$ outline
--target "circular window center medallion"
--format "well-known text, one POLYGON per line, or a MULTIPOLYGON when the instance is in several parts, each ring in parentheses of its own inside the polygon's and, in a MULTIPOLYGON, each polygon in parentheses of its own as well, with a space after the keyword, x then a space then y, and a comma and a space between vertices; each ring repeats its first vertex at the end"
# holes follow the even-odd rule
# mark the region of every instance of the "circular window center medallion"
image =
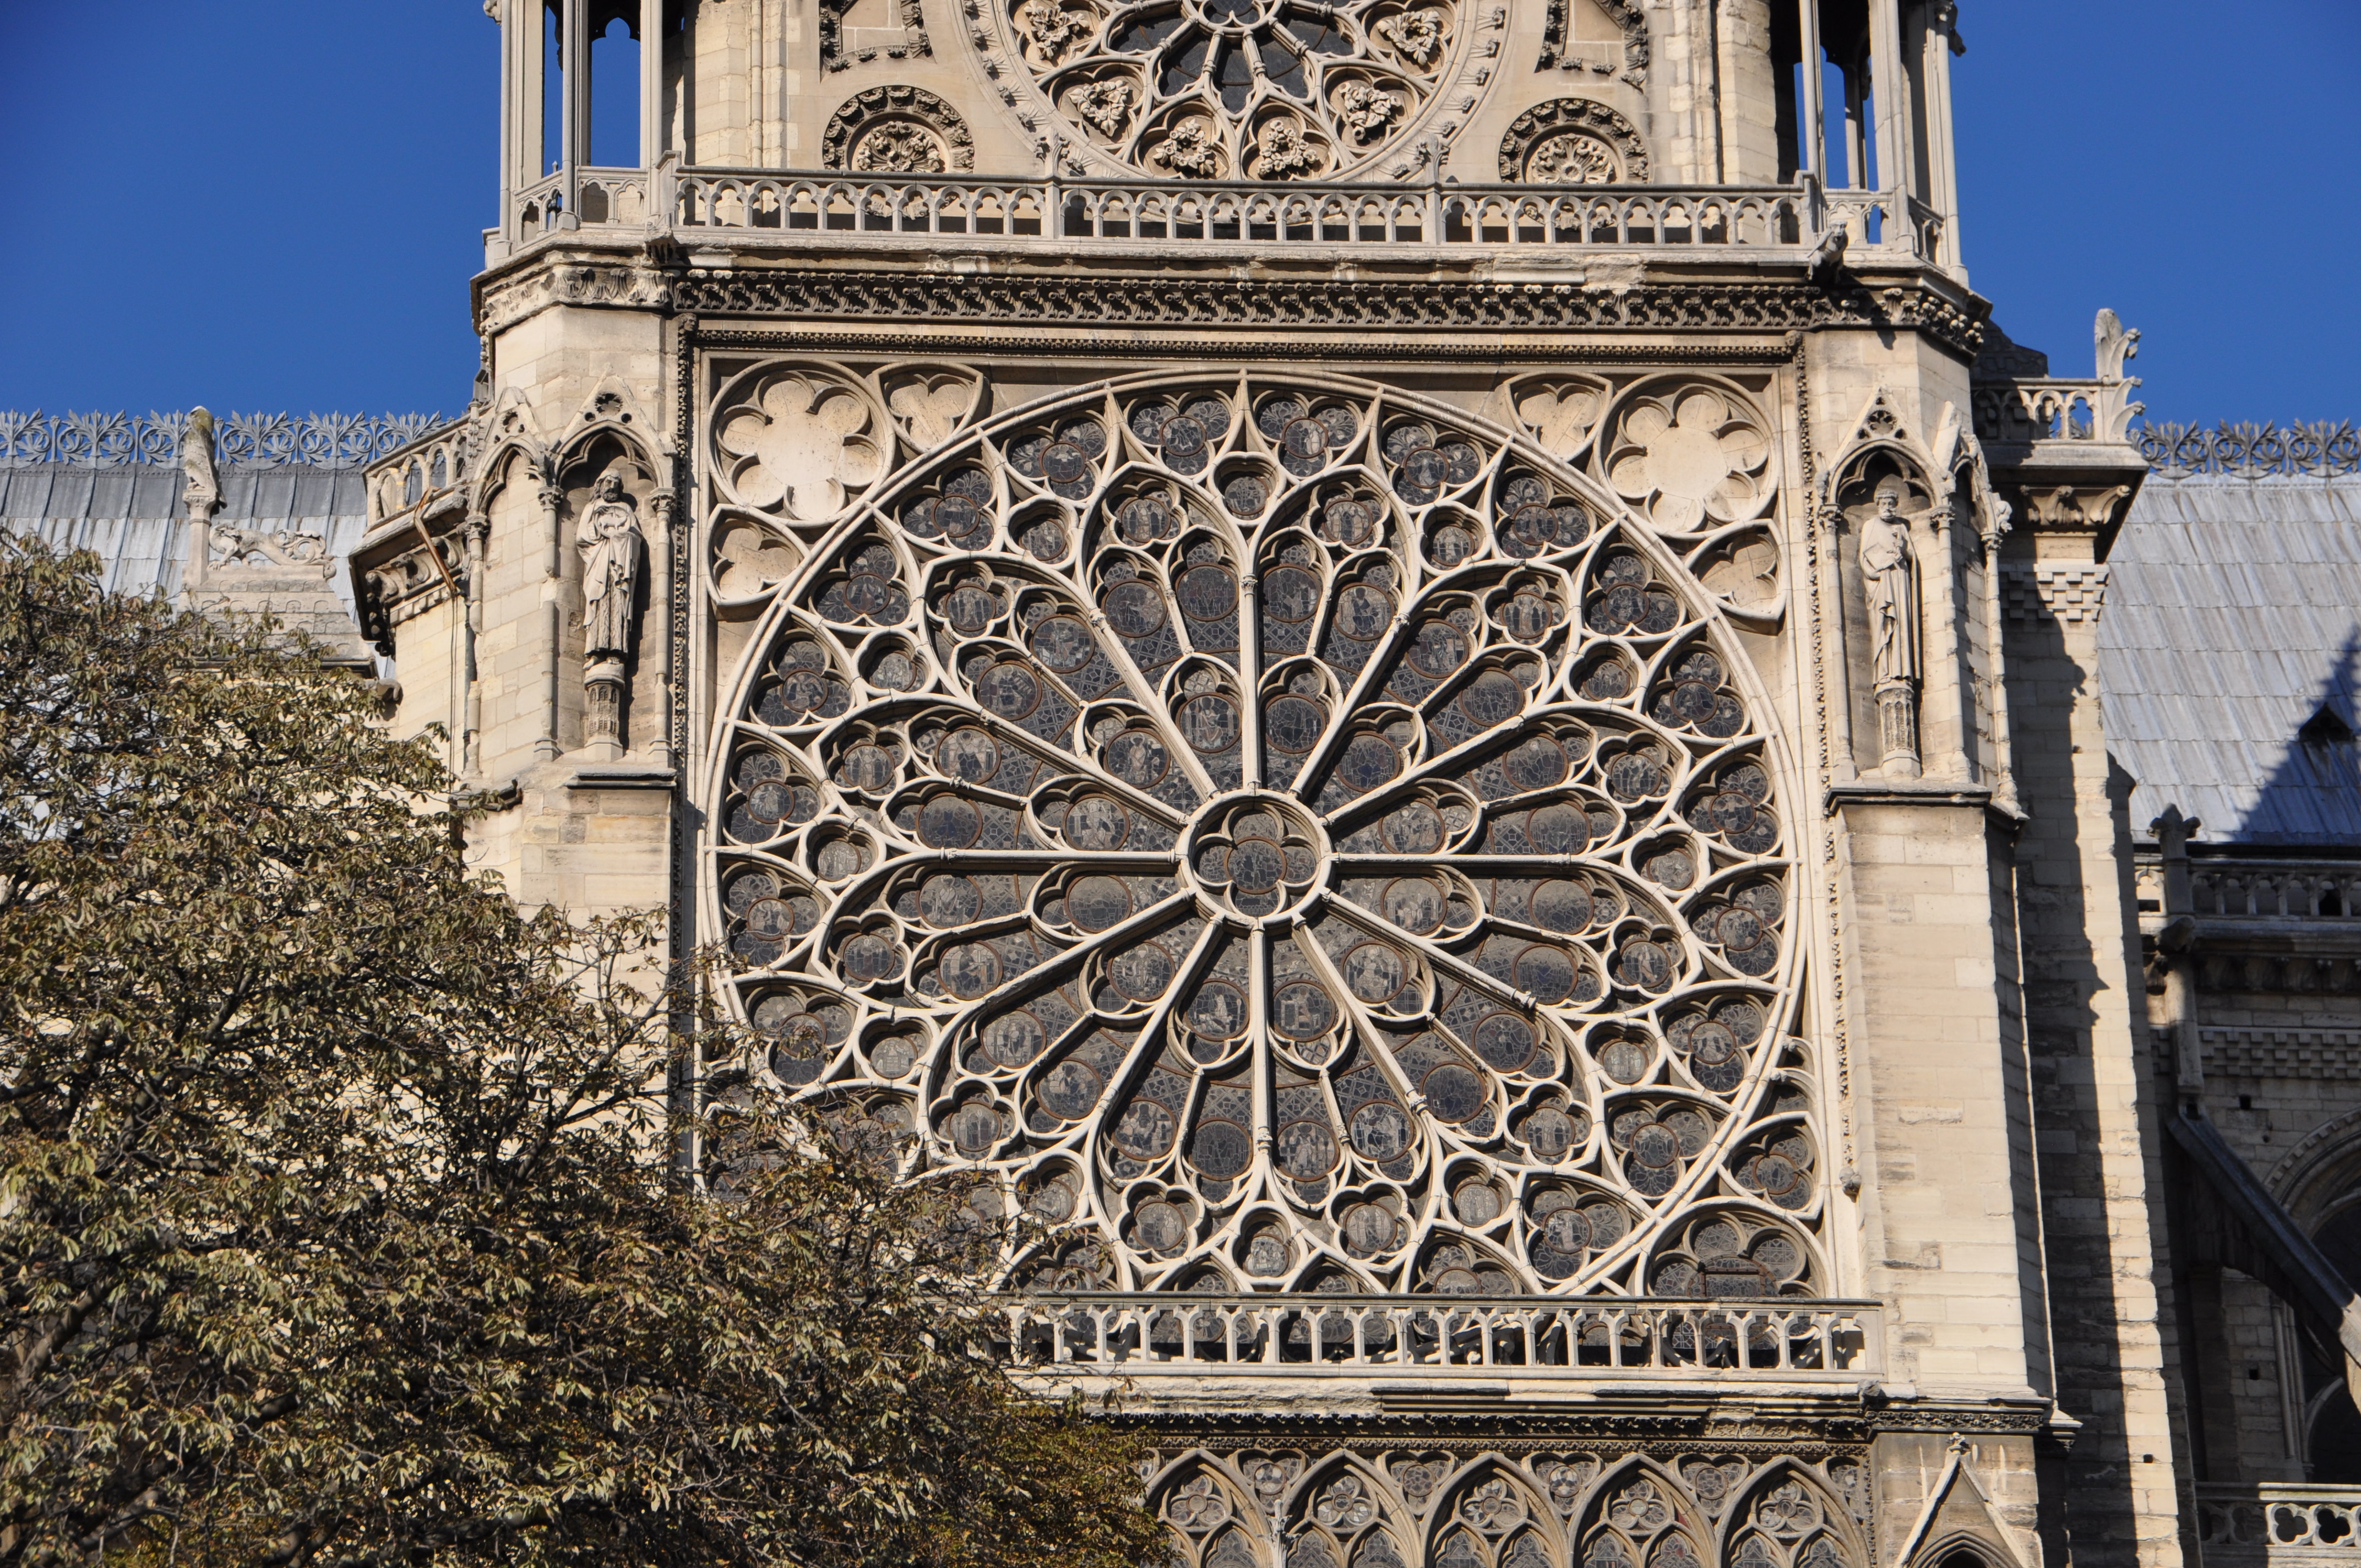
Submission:
POLYGON ((1200 811, 1184 842, 1183 863, 1194 886, 1213 909, 1259 923, 1298 908, 1312 893, 1327 852, 1327 836, 1318 821, 1293 798, 1257 791, 1218 796, 1200 811))

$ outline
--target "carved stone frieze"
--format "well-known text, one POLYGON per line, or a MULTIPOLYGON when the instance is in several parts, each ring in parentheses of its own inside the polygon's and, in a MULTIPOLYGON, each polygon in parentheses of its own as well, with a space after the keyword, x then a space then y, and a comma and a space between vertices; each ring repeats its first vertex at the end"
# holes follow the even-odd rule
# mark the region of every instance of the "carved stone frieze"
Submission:
MULTIPOLYGON (((714 274, 692 269, 672 290, 675 308, 711 315, 1092 325, 1427 330, 1689 330, 1780 333, 1835 326, 1878 325, 1920 331, 1961 352, 1971 351, 1981 322, 1942 294, 1916 283, 1830 296, 1800 283, 1645 284, 1610 292, 1570 283, 1278 281, 1205 277, 1076 279, 930 274, 917 276, 766 268, 714 274)), ((1425 351, 1407 342, 1388 351, 1412 359, 1425 351)))
POLYGON ((632 263, 556 260, 504 277, 486 286, 478 303, 478 331, 486 335, 495 334, 544 310, 558 305, 590 305, 648 308, 664 306, 669 300, 672 280, 666 272, 650 266, 632 263))

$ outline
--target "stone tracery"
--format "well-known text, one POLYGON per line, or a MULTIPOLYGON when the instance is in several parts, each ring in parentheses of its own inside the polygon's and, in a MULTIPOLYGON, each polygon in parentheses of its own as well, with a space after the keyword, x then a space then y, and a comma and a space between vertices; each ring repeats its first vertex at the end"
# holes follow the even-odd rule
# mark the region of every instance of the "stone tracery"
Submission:
POLYGON ((1807 1060, 1783 1034, 1795 964, 1773 760, 1703 597, 1602 488, 1483 425, 1355 382, 1144 378, 959 438, 879 485, 791 579, 743 680, 715 795, 717 911, 742 972, 734 992, 780 1080, 914 1134, 919 1161, 988 1172, 1054 1234, 1019 1266, 1056 1286, 1509 1292, 1576 1288, 1694 1297, 1811 1293, 1819 1193, 1807 1060))
POLYGON ((1017 58, 1071 130, 1070 152, 1082 160, 1093 154, 1157 174, 1194 179, 1293 180, 1340 175, 1392 148, 1438 96, 1473 23, 1459 5, 1433 0, 1352 0, 1334 5, 1300 0, 1017 0, 1002 10, 1017 58))
POLYGON ((1864 1525, 1834 1501, 1839 1487, 1860 1479, 1856 1461, 1837 1456, 1816 1467, 1789 1455, 1747 1457, 1720 1451, 1686 1456, 1665 1464, 1535 1447, 1523 1453, 1345 1453, 1312 1461, 1290 1449, 1222 1455, 1198 1451, 1175 1456, 1152 1477, 1149 1496, 1170 1528, 1181 1561, 1205 1568, 1282 1562, 1290 1568, 1395 1568, 1414 1562, 1477 1568, 1855 1568, 1866 1556, 1856 1534, 1864 1525))

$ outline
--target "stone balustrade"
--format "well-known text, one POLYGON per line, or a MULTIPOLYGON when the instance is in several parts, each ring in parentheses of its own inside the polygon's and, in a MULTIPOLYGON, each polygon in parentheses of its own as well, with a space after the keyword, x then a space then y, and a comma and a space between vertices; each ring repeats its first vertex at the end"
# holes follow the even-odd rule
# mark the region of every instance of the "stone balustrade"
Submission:
POLYGON ((556 176, 516 193, 511 215, 518 245, 567 229, 666 230, 681 240, 877 235, 955 237, 963 242, 1036 238, 1216 246, 1235 244, 1805 249, 1841 227, 1852 247, 1930 260, 1941 246, 1940 219, 1929 209, 1895 192, 1823 192, 1811 183, 1769 188, 1424 183, 1253 183, 1137 180, 994 179, 961 175, 874 175, 690 168, 658 170, 653 203, 642 171, 580 170, 570 220, 556 176))
POLYGON ((468 470, 477 432, 465 421, 435 427, 369 464, 368 518, 372 528, 465 482, 468 470))
POLYGON ((1071 1370, 1105 1369, 1127 1376, 1218 1376, 1251 1366, 1257 1376, 1288 1371, 1441 1378, 1514 1375, 1583 1379, 1643 1375, 1856 1384, 1877 1374, 1883 1334, 1875 1303, 1820 1300, 1690 1302, 1593 1298, 1386 1296, 1204 1295, 1200 1294, 1066 1295, 1009 1305, 1005 1350, 1021 1364, 1071 1370))
POLYGON ((575 171, 570 198, 564 174, 553 175, 516 193, 512 213, 518 244, 544 236, 585 228, 620 227, 645 228, 651 214, 648 173, 642 170, 584 168, 575 171))
POLYGON ((2077 379, 2048 377, 1975 385, 1972 397, 1975 428, 1982 440, 2007 444, 2027 444, 2038 441, 2118 443, 2131 439, 2131 422, 2141 409, 2129 396, 2138 381, 2117 378, 2077 379))
POLYGON ((2361 1563, 2361 1486, 2298 1484, 2202 1485, 2197 1486, 2197 1532, 2207 1568, 2318 1568, 2361 1563))
MULTIPOLYGON (((2191 865, 2191 912, 2202 919, 2224 918, 2349 920, 2361 916, 2361 865, 2347 861, 2207 860, 2191 865)), ((2144 913, 2159 918, 2163 911, 2163 872, 2159 862, 2143 855, 2138 870, 2138 893, 2144 913)))

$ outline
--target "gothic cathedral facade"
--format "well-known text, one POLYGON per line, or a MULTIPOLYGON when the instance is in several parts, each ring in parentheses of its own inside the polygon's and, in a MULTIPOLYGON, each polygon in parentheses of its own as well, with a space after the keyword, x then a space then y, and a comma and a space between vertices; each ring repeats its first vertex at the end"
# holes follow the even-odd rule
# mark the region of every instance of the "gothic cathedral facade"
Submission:
POLYGON ((701 1069, 891 1129, 913 1166, 1030 1223, 1010 1269, 1009 1354, 1049 1375, 1115 1387, 1160 1454, 1143 1486, 1198 1568, 2028 1568, 2178 1563, 2184 1504, 2150 1249, 2156 1130, 2137 916, 2092 685, 2094 620, 2010 616, 2011 595, 2067 602, 2092 585, 2148 463, 2128 441, 2131 335, 2102 317, 2092 376, 2055 378, 1993 331, 1963 267, 1948 96, 1957 7, 1925 0, 486 0, 502 38, 502 203, 473 293, 485 367, 469 414, 376 463, 355 574, 368 635, 397 659, 402 727, 446 726, 456 770, 497 797, 474 850, 527 903, 670 909, 675 950, 726 949, 725 1003, 767 1049, 701 1069), (2037 1159, 2033 1037, 2061 1039, 2089 1132, 2070 1161, 2037 1159))

